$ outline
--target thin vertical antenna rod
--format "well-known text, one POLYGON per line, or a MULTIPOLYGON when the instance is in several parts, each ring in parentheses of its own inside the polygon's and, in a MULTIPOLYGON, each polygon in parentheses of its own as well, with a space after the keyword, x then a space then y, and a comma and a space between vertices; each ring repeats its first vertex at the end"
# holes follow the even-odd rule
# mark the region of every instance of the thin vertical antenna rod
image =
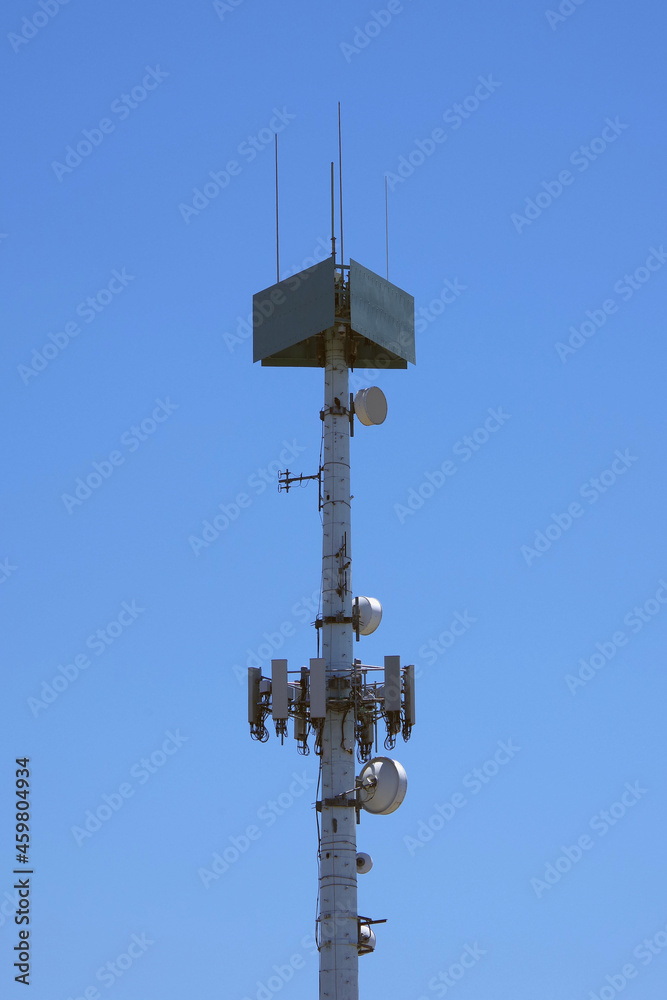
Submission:
POLYGON ((386 243, 386 276, 388 281, 389 275, 389 257, 388 234, 388 209, 387 176, 385 176, 385 201, 386 243))
POLYGON ((280 281, 279 256, 279 225, 278 202, 278 136, 276 132, 275 137, 275 180, 276 202, 276 255, 277 259, 276 263, 277 269, 277 282, 280 281))
POLYGON ((344 263, 343 242, 343 197, 342 174, 342 145, 341 122, 341 109, 340 102, 338 102, 338 120, 339 142, 339 194, 340 216, 340 225, 341 267, 344 263))
POLYGON ((332 255, 334 262, 335 267, 335 234, 334 211, 334 162, 331 160, 331 231, 332 255))

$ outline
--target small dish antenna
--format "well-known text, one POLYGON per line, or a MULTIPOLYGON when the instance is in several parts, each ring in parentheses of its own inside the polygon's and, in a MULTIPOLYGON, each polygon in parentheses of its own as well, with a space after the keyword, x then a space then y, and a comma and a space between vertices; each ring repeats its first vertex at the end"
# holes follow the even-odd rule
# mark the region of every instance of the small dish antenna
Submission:
POLYGON ((360 597, 356 600, 357 612, 358 632, 363 635, 371 635, 378 627, 382 619, 382 608, 380 603, 376 598, 360 597))
POLYGON ((367 426, 379 425, 383 423, 387 414, 387 400, 382 390, 375 385, 365 389, 359 390, 354 397, 354 410, 361 423, 367 426))
POLYGON ((357 872, 360 874, 368 873, 373 867, 373 861, 370 855, 365 852, 359 852, 356 856, 356 862, 357 872))
POLYGON ((359 793, 359 800, 362 807, 369 813, 381 815, 387 815, 395 811, 404 800, 407 789, 407 776, 404 768, 399 762, 384 756, 371 759, 362 769, 359 778, 361 785, 359 793))

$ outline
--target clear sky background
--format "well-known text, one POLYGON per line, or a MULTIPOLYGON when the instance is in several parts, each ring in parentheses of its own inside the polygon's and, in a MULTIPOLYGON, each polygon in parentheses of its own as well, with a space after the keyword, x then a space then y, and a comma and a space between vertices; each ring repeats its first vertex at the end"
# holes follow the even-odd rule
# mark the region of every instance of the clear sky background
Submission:
POLYGON ((406 802, 390 817, 363 816, 357 839, 376 864, 359 882, 359 911, 378 920, 376 953, 360 960, 361 998, 496 1000, 656 1000, 667 984, 665 729, 667 602, 664 304, 667 285, 664 6, 595 0, 549 7, 545 0, 503 4, 471 0, 360 2, 109 3, 9 1, 2 11, 3 136, 1 219, 3 470, 1 580, 4 711, 1 768, 0 975, 3 997, 24 996, 14 979, 14 759, 32 758, 32 998, 312 1000, 318 989, 312 942, 316 901, 315 756, 300 758, 293 743, 252 743, 246 721, 245 667, 257 656, 267 670, 273 644, 295 669, 314 655, 321 538, 315 486, 278 496, 275 468, 316 473, 320 441, 321 371, 254 367, 246 325, 254 293, 275 281, 273 129, 280 129, 281 276, 322 258, 330 238, 329 163, 337 157, 337 101, 343 108, 345 255, 385 272, 384 176, 389 174, 390 279, 414 296, 418 314, 417 365, 407 371, 356 373, 357 385, 380 384, 390 410, 383 427, 357 429, 352 446, 354 591, 381 599, 385 620, 358 648, 366 663, 396 653, 419 668, 418 719, 411 742, 395 749, 410 778, 406 802), (216 853, 230 864, 210 879, 216 853))

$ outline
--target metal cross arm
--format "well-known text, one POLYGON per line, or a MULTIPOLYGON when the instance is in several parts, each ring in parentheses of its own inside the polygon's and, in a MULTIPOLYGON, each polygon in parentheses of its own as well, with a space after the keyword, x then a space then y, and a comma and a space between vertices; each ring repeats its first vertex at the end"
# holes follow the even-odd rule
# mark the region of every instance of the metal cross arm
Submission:
POLYGON ((285 472, 279 471, 278 476, 279 479, 278 492, 289 492, 290 487, 297 482, 300 485, 309 480, 317 480, 321 485, 321 469, 315 475, 308 475, 290 476, 288 468, 285 472))

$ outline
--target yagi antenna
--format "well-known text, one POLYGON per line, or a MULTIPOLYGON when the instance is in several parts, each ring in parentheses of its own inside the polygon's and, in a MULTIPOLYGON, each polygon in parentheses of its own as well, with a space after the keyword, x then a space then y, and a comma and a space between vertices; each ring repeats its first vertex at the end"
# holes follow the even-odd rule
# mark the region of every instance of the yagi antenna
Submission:
POLYGON ((280 280, 279 257, 279 221, 278 198, 278 136, 276 132, 275 137, 275 181, 276 203, 276 256, 277 278, 278 283, 280 280))
POLYGON ((340 254, 342 267, 344 265, 343 238, 343 198, 342 175, 342 144, 341 121, 341 105, 338 101, 338 121, 339 143, 339 194, 340 216, 340 244, 341 250, 340 254))

